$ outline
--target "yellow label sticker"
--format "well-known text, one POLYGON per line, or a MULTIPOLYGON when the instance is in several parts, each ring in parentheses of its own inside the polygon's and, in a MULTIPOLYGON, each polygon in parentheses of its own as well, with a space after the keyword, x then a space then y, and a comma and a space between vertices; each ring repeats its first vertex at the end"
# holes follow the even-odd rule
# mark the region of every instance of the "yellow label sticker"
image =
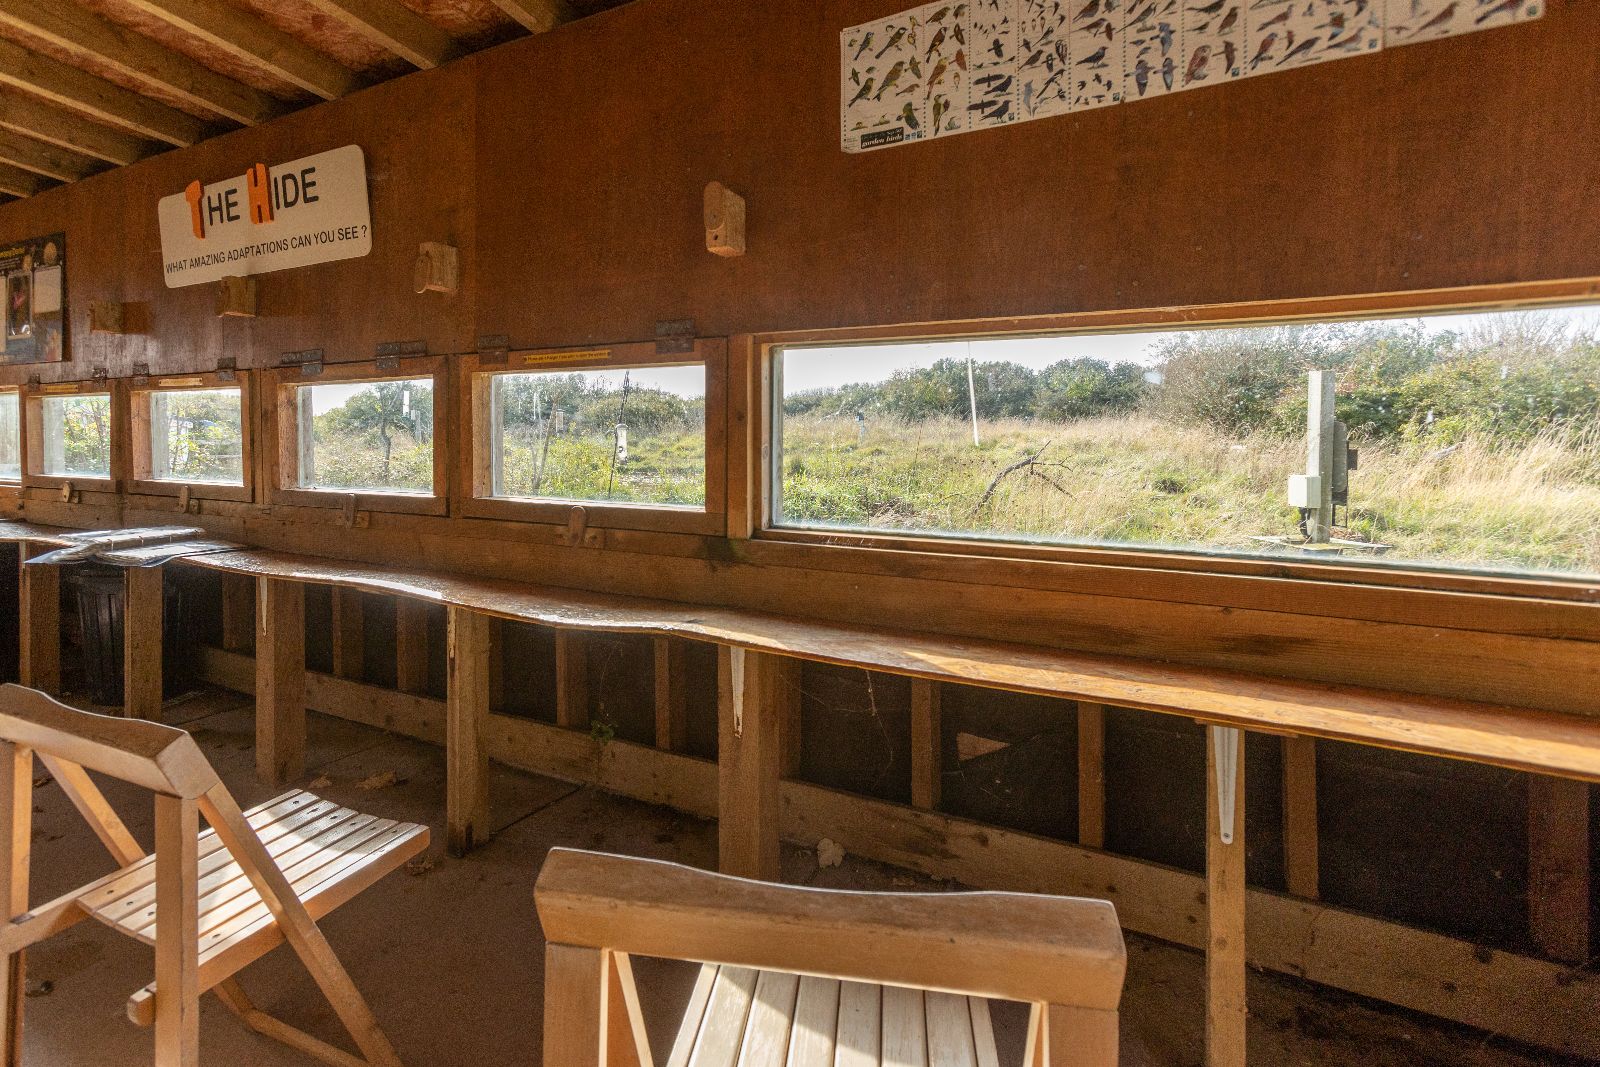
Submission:
POLYGON ((611 350, 585 350, 583 351, 572 351, 522 354, 517 357, 517 362, 523 366, 604 360, 610 359, 611 350))
POLYGON ((160 379, 157 384, 160 388, 178 388, 198 386, 205 384, 203 377, 197 377, 172 378, 160 379))
POLYGON ((51 383, 43 386, 42 391, 46 394, 53 394, 76 393, 79 388, 78 383, 51 383))

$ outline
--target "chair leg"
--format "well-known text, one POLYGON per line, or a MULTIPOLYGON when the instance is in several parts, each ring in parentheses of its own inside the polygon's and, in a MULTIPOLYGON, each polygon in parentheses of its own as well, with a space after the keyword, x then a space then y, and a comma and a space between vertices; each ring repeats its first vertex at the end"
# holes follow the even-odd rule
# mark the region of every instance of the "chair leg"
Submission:
MULTIPOLYGON (((7 919, 28 911, 32 800, 32 751, 6 742, 0 745, 0 903, 4 903, 7 919)), ((0 1066, 15 1067, 21 1063, 25 970, 25 954, 18 952, 4 958, 0 968, 0 1003, 4 1006, 5 1016, 0 1033, 0 1066)))
POLYGON ((155 1067, 199 1067, 198 869, 198 809, 194 802, 157 794, 155 801, 156 887, 157 934, 156 944, 155 1067))
POLYGON ((370 1067, 368 1062, 286 1023, 258 1009, 235 978, 228 978, 219 983, 213 990, 221 1001, 251 1029, 335 1067, 370 1067))

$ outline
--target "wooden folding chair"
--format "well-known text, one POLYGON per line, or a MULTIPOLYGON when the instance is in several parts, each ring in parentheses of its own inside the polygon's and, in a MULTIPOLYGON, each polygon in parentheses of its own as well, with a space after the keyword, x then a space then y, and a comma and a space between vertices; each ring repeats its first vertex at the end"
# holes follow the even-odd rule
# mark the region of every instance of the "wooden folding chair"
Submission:
POLYGON ((399 1061, 369 1008, 314 922, 426 848, 430 832, 423 826, 374 818, 293 790, 244 814, 187 732, 143 721, 100 716, 65 706, 30 688, 0 685, 0 891, 10 921, 0 928, 6 1018, 0 1062, 9 1067, 20 1062, 25 949, 89 916, 155 948, 155 982, 131 996, 127 1012, 136 1023, 155 1026, 155 1060, 159 1067, 190 1067, 198 1063, 199 995, 212 989, 250 1027, 337 1067, 368 1064, 398 1067, 399 1061), (35 753, 111 853, 121 869, 37 907, 28 908, 33 760, 35 753), (286 939, 299 955, 365 1058, 359 1058, 266 1014, 253 1006, 232 976, 286 939), (155 793, 155 854, 146 856, 88 774, 90 770, 149 789, 155 793), (212 829, 200 833, 201 814, 212 829))
POLYGON ((1115 1067, 1118 1054, 1118 1010, 1126 964, 1125 948, 1114 908, 1105 901, 999 893, 897 894, 844 892, 764 884, 655 861, 557 849, 546 859, 535 893, 546 940, 544 1067, 652 1067, 629 954, 703 963, 667 1067, 869 1067, 887 1064, 929 1067, 998 1067, 989 998, 1030 1003, 1027 1067, 1115 1067))

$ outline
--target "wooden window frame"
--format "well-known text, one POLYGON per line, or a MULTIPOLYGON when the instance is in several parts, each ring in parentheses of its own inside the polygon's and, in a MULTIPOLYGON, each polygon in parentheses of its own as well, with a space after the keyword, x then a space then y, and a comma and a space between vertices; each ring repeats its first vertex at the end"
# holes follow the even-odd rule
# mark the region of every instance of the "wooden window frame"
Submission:
POLYGON ((353 499, 357 511, 434 516, 447 515, 450 497, 449 472, 450 425, 439 413, 451 410, 450 376, 444 356, 404 358, 394 363, 371 361, 320 365, 320 371, 307 374, 307 368, 289 367, 266 371, 261 393, 271 401, 267 417, 262 420, 264 454, 270 459, 267 499, 271 505, 343 509, 353 499), (300 435, 297 390, 303 387, 377 383, 430 377, 434 384, 433 492, 429 495, 394 492, 305 488, 298 485, 300 435))
POLYGON ((725 529, 727 505, 727 431, 728 361, 726 341, 719 339, 699 339, 690 353, 660 354, 655 343, 629 343, 596 348, 510 352, 503 362, 477 354, 461 359, 458 424, 467 428, 460 457, 458 514, 471 518, 567 525, 575 509, 582 509, 585 526, 594 528, 707 535, 719 534, 725 529), (492 496, 492 467, 490 387, 493 378, 509 374, 546 372, 561 373, 601 369, 616 370, 695 365, 705 366, 706 452, 705 504, 703 508, 580 500, 500 498, 492 496))
MULTIPOLYGON (((776 484, 782 459, 777 423, 781 386, 775 356, 784 347, 939 341, 1077 333, 1106 334, 1203 327, 1234 327, 1525 310, 1600 301, 1600 278, 1297 300, 1264 301, 914 325, 752 334, 737 340, 747 365, 749 391, 732 417, 748 419, 749 446, 734 462, 733 479, 749 488, 748 510, 730 518, 729 536, 751 538, 751 560, 782 565, 816 553, 881 557, 887 552, 940 555, 981 565, 984 559, 1181 574, 1223 582, 1265 579, 1282 579, 1430 593, 1465 593, 1591 603, 1600 600, 1600 582, 1591 576, 1476 572, 1469 569, 1207 554, 1181 546, 1063 545, 952 534, 921 534, 782 526, 776 523, 776 484)), ((1219 586, 1215 603, 1228 602, 1219 586)))
POLYGON ((27 469, 26 420, 26 406, 23 386, 0 384, 0 395, 12 394, 18 398, 18 449, 19 471, 18 477, 14 479, 0 478, 0 495, 13 496, 20 492, 27 469))
POLYGON ((181 497, 186 489, 191 498, 249 503, 254 500, 253 398, 249 372, 230 371, 154 377, 136 380, 128 387, 131 479, 129 493, 165 497, 181 497), (153 456, 149 405, 153 394, 238 389, 240 396, 242 446, 242 484, 238 485, 154 479, 150 476, 153 456))
POLYGON ((126 421, 126 394, 121 382, 107 379, 31 384, 22 391, 23 455, 23 489, 60 489, 70 484, 75 491, 117 493, 125 482, 126 458, 123 428, 126 421), (45 399, 70 396, 93 396, 104 395, 109 399, 110 423, 108 429, 109 475, 105 478, 46 474, 41 471, 44 450, 42 406, 45 399))

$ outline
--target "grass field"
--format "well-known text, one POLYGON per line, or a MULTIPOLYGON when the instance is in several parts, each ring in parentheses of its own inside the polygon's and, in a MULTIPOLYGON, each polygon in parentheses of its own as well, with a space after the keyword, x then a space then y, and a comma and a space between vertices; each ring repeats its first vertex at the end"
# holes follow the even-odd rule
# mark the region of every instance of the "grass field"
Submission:
MULTIPOLYGON (((1303 443, 1266 434, 1233 442, 1205 429, 1181 427, 1138 416, 1053 423, 1013 419, 980 424, 981 446, 973 448, 970 424, 953 419, 867 421, 803 416, 784 419, 781 488, 785 522, 895 530, 965 532, 1033 539, 1173 546, 1256 552, 1273 550, 1252 536, 1296 534, 1297 512, 1285 504, 1287 476, 1305 467, 1303 443), (1036 462, 1015 469, 991 486, 1006 467, 1036 455, 1036 462)), ((1546 437, 1517 448, 1470 436, 1449 452, 1417 442, 1362 446, 1359 470, 1351 474, 1351 508, 1342 536, 1392 545, 1386 560, 1449 564, 1477 568, 1600 573, 1600 426, 1546 437)))

